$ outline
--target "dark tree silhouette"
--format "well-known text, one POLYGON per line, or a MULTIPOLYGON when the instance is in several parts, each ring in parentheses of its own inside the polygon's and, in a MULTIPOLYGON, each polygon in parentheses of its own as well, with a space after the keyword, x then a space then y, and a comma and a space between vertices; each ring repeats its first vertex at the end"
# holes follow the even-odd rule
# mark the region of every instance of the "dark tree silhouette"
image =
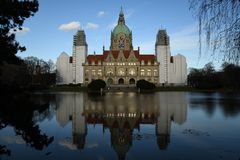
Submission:
POLYGON ((238 90, 240 87, 240 66, 233 64, 224 63, 222 66, 222 69, 219 71, 215 71, 214 67, 212 63, 208 63, 201 69, 191 68, 188 77, 188 85, 189 85, 195 88, 202 89, 218 89, 222 88, 234 90, 238 90))
POLYGON ((206 40, 206 45, 208 49, 211 49, 214 56, 218 53, 217 57, 222 59, 225 61, 237 64, 240 62, 240 0, 189 0, 190 4, 190 8, 193 12, 199 22, 199 43, 200 53, 201 55, 202 45, 206 40), (205 37, 205 40, 202 38, 205 37))
POLYGON ((154 84, 143 79, 139 80, 138 80, 136 84, 136 87, 141 89, 142 90, 152 90, 156 88, 155 84, 154 84))
POLYGON ((105 81, 101 80, 102 79, 99 79, 91 81, 88 85, 88 89, 91 91, 100 91, 102 87, 103 90, 106 86, 106 85, 105 81))
POLYGON ((40 59, 36 57, 30 56, 31 57, 27 57, 23 59, 28 69, 29 74, 35 74, 36 72, 47 73, 51 73, 55 72, 54 69, 55 71, 55 66, 53 61, 49 59, 48 61, 44 61, 43 59, 40 59))
POLYGON ((205 68, 199 69, 191 68, 188 77, 188 84, 193 87, 200 89, 216 89, 221 87, 220 83, 220 79, 217 73, 214 68, 213 64, 212 63, 208 63, 203 67, 205 68))
POLYGON ((239 66, 232 64, 225 63, 222 65, 222 69, 223 77, 222 79, 224 83, 224 86, 233 88, 238 89, 240 88, 240 66, 239 66))
POLYGON ((19 45, 19 41, 18 43, 15 38, 15 33, 14 31, 18 30, 22 30, 22 26, 26 18, 30 18, 29 17, 34 15, 34 13, 38 11, 38 5, 39 5, 37 0, 23 0, 25 1, 19 0, 0 0, 0 64, 5 61, 5 62, 15 64, 19 64, 21 61, 16 55, 18 51, 24 51, 27 49, 24 47, 19 45))
MULTIPOLYGON (((45 115, 45 111, 48 110, 49 104, 50 99, 35 99, 32 95, 24 94, 17 95, 13 97, 14 96, 8 96, 7 94, 1 95, 0 93, 0 95, 2 99, 0 102, 0 130, 8 126, 12 126, 13 127, 16 134, 17 135, 21 136, 24 141, 25 141, 27 145, 31 145, 29 146, 37 150, 41 150, 48 146, 49 145, 54 141, 54 137, 51 136, 51 137, 46 134, 42 132, 39 126, 35 120, 34 122, 35 116, 42 116, 46 117, 48 115, 45 115), (41 102, 41 104, 37 103, 41 102)), ((5 146, 0 145, 0 155, 5 154, 10 155, 11 151, 5 146)))
POLYGON ((24 60, 24 64, 26 65, 28 73, 31 78, 31 84, 46 85, 51 85, 55 84, 56 78, 56 74, 54 68, 55 67, 53 62, 51 60, 45 61, 36 57, 34 57, 30 56, 32 57, 26 57, 24 60))
POLYGON ((5 145, 0 145, 0 155, 6 155, 10 156, 11 154, 11 150, 7 149, 5 145))

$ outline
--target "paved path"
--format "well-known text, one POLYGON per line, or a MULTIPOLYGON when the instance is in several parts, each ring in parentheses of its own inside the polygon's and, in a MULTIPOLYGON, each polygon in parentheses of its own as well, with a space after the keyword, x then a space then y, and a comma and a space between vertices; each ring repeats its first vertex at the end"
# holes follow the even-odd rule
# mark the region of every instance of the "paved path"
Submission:
POLYGON ((121 91, 126 92, 137 92, 137 89, 135 85, 110 85, 112 86, 106 88, 109 88, 105 91, 108 92, 117 92, 121 91))

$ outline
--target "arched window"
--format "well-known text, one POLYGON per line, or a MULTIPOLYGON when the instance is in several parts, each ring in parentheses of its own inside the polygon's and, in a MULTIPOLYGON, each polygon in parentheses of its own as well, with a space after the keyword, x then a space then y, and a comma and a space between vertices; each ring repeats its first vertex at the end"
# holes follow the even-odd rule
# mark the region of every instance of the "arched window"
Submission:
POLYGON ((124 80, 125 79, 121 78, 118 80, 118 84, 124 84, 124 80))
POLYGON ((114 69, 110 68, 106 71, 107 76, 113 76, 114 74, 113 70, 114 69))
POLYGON ((129 80, 129 84, 135 84, 135 79, 132 78, 129 80))
POLYGON ((119 68, 118 71, 118 75, 120 76, 124 76, 125 74, 125 70, 123 68, 119 68))
POLYGON ((113 84, 113 79, 112 78, 108 78, 107 83, 109 85, 113 84))
POLYGON ((128 71, 128 73, 131 77, 132 76, 136 75, 136 72, 134 68, 130 68, 128 71))

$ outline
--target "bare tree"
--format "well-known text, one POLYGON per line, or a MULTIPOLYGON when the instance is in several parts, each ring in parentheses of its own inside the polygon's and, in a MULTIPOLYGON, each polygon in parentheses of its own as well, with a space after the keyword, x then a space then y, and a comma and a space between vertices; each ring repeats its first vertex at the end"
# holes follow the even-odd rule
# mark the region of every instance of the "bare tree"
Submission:
POLYGON ((47 72, 52 73, 53 73, 55 69, 55 65, 53 61, 49 59, 47 62, 47 63, 49 67, 49 71, 47 72))
POLYGON ((27 66, 29 73, 29 74, 34 75, 32 74, 42 73, 40 74, 52 73, 54 72, 55 66, 52 60, 49 59, 48 61, 44 61, 43 59, 40 59, 36 57, 31 56, 29 57, 24 58, 24 62, 27 66))
POLYGON ((213 50, 212 54, 217 57, 222 59, 225 61, 237 64, 239 64, 240 60, 240 0, 189 0, 190 4, 190 8, 193 12, 195 17, 199 20, 199 49, 201 55, 202 49, 202 44, 206 42, 207 48, 213 50))
POLYGON ((39 61, 40 60, 36 57, 30 56, 32 57, 26 57, 24 60, 24 62, 27 66, 29 74, 32 75, 36 73, 36 67, 39 61))

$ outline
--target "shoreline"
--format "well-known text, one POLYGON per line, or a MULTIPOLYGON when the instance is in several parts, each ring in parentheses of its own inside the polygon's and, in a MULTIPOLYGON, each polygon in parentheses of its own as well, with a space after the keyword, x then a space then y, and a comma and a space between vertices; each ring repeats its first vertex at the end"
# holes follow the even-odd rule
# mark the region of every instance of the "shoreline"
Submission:
MULTIPOLYGON (((182 87, 176 87, 170 86, 172 87, 156 87, 155 89, 151 90, 144 90, 139 92, 142 93, 147 93, 164 92, 210 92, 217 92, 224 93, 235 92, 239 92, 239 90, 229 89, 230 88, 212 89, 198 89, 186 86, 182 87)), ((88 89, 87 87, 73 86, 55 86, 53 87, 49 87, 48 89, 38 90, 33 90, 35 91, 52 92, 78 92, 95 93, 100 93, 100 91, 88 91, 88 89)), ((124 88, 124 90, 118 89, 120 90, 109 91, 105 89, 104 92, 104 93, 108 93, 108 92, 112 93, 117 92, 134 92, 139 93, 136 87, 136 91, 134 91, 131 89, 127 90, 129 89, 124 88)))

